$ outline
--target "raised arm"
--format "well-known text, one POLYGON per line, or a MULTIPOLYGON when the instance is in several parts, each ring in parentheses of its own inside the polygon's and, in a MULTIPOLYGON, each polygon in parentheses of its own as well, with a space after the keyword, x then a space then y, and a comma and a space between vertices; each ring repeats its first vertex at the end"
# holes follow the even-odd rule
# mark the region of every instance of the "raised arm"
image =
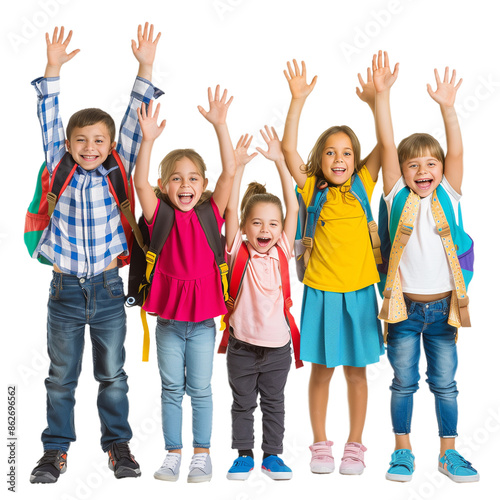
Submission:
MULTIPOLYGON (((368 105, 374 117, 375 115, 375 89, 372 76, 371 69, 367 67, 367 78, 365 83, 360 73, 358 73, 358 78, 361 88, 356 87, 356 92, 359 98, 368 105)), ((371 178, 375 181, 377 180, 381 164, 380 149, 377 144, 365 159, 364 162, 370 174, 371 178)))
POLYGON ((139 63, 138 76, 152 82, 153 65, 155 58, 156 50, 158 42, 161 36, 161 32, 157 34, 156 38, 154 38, 154 25, 146 22, 143 31, 142 25, 138 25, 137 36, 138 41, 132 40, 132 52, 139 63))
POLYGON ((159 126, 157 125, 160 108, 160 104, 157 105, 155 111, 153 111, 154 106, 152 102, 147 111, 144 102, 141 107, 137 110, 138 120, 142 131, 143 139, 138 153, 134 177, 134 181, 135 187, 145 218, 148 222, 152 221, 158 201, 153 189, 149 181, 149 171, 151 154, 154 142, 164 129, 166 124, 164 119, 159 126))
POLYGON ((299 208, 291 176, 287 166, 278 135, 272 126, 271 131, 268 126, 265 126, 265 132, 261 130, 261 134, 269 149, 265 151, 260 148, 256 148, 260 153, 268 159, 275 162, 281 181, 285 206, 286 212, 284 225, 283 229, 288 240, 290 248, 293 249, 296 230, 298 212, 299 208))
POLYGON ((377 137, 382 167, 383 183, 383 190, 385 195, 389 194, 396 182, 401 176, 401 172, 398 159, 397 150, 394 140, 394 135, 390 107, 390 89, 396 80, 399 69, 399 64, 396 64, 393 72, 391 72, 387 51, 383 56, 380 50, 377 57, 375 53, 372 63, 373 79, 376 93, 375 100, 375 120, 377 137))
POLYGON ((287 62, 288 71, 284 69, 284 74, 288 82, 292 96, 285 124, 283 139, 281 145, 286 162, 292 176, 299 188, 303 188, 308 176, 301 169, 304 163, 297 150, 298 142, 298 132, 300 117, 305 101, 316 85, 317 75, 313 78, 310 84, 307 84, 306 64, 302 61, 300 70, 297 60, 293 60, 293 68, 290 62, 287 62))
POLYGON ((154 86, 151 82, 153 69, 157 46, 161 33, 154 37, 154 25, 145 22, 144 31, 141 24, 138 26, 137 35, 137 42, 132 40, 132 51, 139 64, 138 74, 134 84, 128 106, 120 126, 118 140, 116 148, 122 159, 125 169, 130 177, 135 165, 139 148, 141 143, 142 135, 141 129, 138 122, 137 108, 145 103, 147 107, 151 99, 158 99, 164 92, 154 86))
POLYGON ((45 78, 59 77, 62 65, 71 60, 81 49, 76 49, 69 53, 67 53, 67 48, 71 40, 73 32, 70 30, 65 40, 64 37, 64 27, 61 27, 60 32, 57 26, 54 30, 51 40, 48 33, 45 34, 47 49, 47 63, 44 75, 45 78))
POLYGON ((245 167, 258 153, 248 154, 248 148, 249 148, 253 137, 247 134, 240 137, 234 152, 236 171, 234 180, 225 213, 225 228, 226 244, 228 251, 231 251, 234 240, 239 227, 239 217, 238 212, 241 183, 245 167))
POLYGON ((454 106, 457 92, 462 82, 462 78, 455 85, 456 77, 456 73, 454 69, 450 80, 449 75, 449 68, 446 66, 443 81, 441 81, 437 69, 434 70, 437 87, 435 91, 433 91, 430 84, 427 85, 428 92, 432 99, 439 104, 444 123, 447 143, 447 151, 445 159, 444 172, 448 181, 455 191, 461 194, 461 187, 463 176, 463 145, 461 132, 457 114, 454 106))
POLYGON ((222 172, 216 184, 213 194, 213 200, 217 206, 221 217, 224 213, 230 196, 236 169, 234 152, 230 137, 229 131, 226 123, 227 111, 234 97, 227 98, 227 91, 226 89, 220 97, 220 88, 218 84, 215 90, 215 96, 213 96, 211 88, 208 89, 209 110, 207 112, 203 107, 197 106, 200 112, 214 127, 218 139, 222 165, 222 172))

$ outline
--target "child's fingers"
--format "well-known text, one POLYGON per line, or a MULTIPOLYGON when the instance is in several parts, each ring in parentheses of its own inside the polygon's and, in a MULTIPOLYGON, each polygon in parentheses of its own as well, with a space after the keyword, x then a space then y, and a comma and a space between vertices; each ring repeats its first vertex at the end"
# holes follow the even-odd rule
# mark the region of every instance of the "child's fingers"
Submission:
POLYGON ((382 68, 383 67, 382 52, 380 49, 378 52, 378 58, 377 62, 378 68, 382 68))
POLYGON ((197 106, 198 109, 201 114, 206 118, 207 116, 207 111, 201 106, 197 106))
POLYGON ((280 140, 279 139, 279 137, 274 127, 271 127, 271 128, 273 135, 274 139, 280 140))
POLYGON ((369 67, 367 69, 367 81, 368 83, 372 82, 372 73, 369 67))
POLYGON ((454 88, 456 92, 460 87, 463 81, 462 77, 454 88))
POLYGON ((396 63, 393 74, 394 78, 397 78, 399 71, 399 63, 396 63))
POLYGON ((220 85, 217 85, 215 91, 215 100, 218 101, 220 100, 220 85))
POLYGON ((389 56, 388 55, 387 51, 384 51, 384 66, 390 68, 389 56))
POLYGON ((291 79, 292 78, 296 76, 293 70, 292 69, 291 64, 288 60, 287 65, 288 71, 290 75, 291 79))
POLYGON ((245 135, 245 141, 244 146, 247 150, 250 146, 253 138, 252 134, 247 141, 248 134, 245 135))
POLYGON ((362 88, 363 86, 364 88, 365 83, 360 73, 358 73, 357 76, 358 76, 358 80, 362 88))
POLYGON ((316 84, 317 80, 317 75, 315 75, 311 82, 309 86, 311 87, 311 90, 313 90, 316 84))
POLYGON ((233 101, 233 97, 232 95, 228 101, 227 100, 226 107, 230 107, 229 106, 232 102, 233 101))
POLYGON ((246 134, 244 135, 242 135, 239 139, 236 145, 236 146, 235 150, 236 149, 240 148, 243 144, 244 142, 244 138, 246 138, 246 134))
POLYGON ((302 71, 302 76, 306 77, 306 65, 304 61, 301 61, 302 71))
POLYGON ((161 32, 159 32, 156 37, 154 41, 153 42, 153 43, 155 46, 158 42, 161 36, 161 32))
POLYGON ((441 82, 438 71, 437 69, 434 69, 434 71, 436 82, 438 85, 442 83, 441 82))
POLYGON ((291 78, 288 74, 287 70, 283 70, 283 72, 288 82, 292 79, 291 78))
POLYGON ((295 75, 297 76, 301 76, 300 71, 298 64, 298 62, 294 59, 293 58, 293 62, 295 70, 295 75))
POLYGON ((154 41, 153 40, 154 29, 154 25, 152 24, 151 24, 149 29, 148 40, 150 42, 154 41))
POLYGON ((374 74, 377 69, 377 54, 374 54, 372 60, 372 70, 374 74))
POLYGON ((138 25, 137 36, 137 37, 140 43, 141 40, 142 42, 143 34, 142 29, 142 25, 138 25))
POLYGON ((208 89, 208 98, 209 102, 212 102, 214 100, 211 88, 210 86, 208 89))
POLYGON ((227 89, 224 89, 221 99, 220 99, 222 103, 226 103, 225 102, 227 95, 227 89))
POLYGON ((449 67, 445 67, 445 71, 444 75, 443 80, 444 83, 448 83, 449 81, 449 67))

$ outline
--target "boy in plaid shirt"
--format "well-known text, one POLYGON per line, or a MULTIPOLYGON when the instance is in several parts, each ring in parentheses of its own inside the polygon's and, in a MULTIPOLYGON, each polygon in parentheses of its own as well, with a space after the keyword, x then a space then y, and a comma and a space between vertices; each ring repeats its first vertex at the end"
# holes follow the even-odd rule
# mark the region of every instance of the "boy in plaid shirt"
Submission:
POLYGON ((101 447, 109 456, 109 465, 117 478, 141 476, 140 468, 127 446, 132 434, 128 421, 127 376, 123 368, 125 357, 124 344, 126 329, 123 283, 118 273, 117 257, 128 252, 126 239, 120 218, 120 210, 110 192, 103 163, 115 147, 130 178, 142 137, 137 118, 137 108, 164 93, 151 84, 153 63, 160 34, 154 39, 154 27, 138 26, 138 43, 132 41, 132 50, 139 63, 139 69, 116 144, 114 120, 105 112, 96 108, 83 109, 69 119, 66 138, 59 114, 59 75, 62 65, 72 59, 79 51, 66 52, 73 32, 64 39, 64 28, 55 28, 52 38, 46 33, 47 63, 44 77, 32 82, 38 94, 38 114, 41 125, 47 169, 52 173, 67 151, 78 165, 73 177, 57 203, 50 222, 42 236, 34 256, 41 255, 53 263, 53 276, 48 306, 47 339, 50 362, 49 375, 45 382, 47 393, 47 426, 42 435, 44 454, 30 475, 31 483, 54 483, 66 469, 66 459, 69 446, 76 438, 74 426, 74 395, 81 369, 85 328, 89 324, 93 351, 94 377, 99 383, 97 404, 101 425, 101 447))

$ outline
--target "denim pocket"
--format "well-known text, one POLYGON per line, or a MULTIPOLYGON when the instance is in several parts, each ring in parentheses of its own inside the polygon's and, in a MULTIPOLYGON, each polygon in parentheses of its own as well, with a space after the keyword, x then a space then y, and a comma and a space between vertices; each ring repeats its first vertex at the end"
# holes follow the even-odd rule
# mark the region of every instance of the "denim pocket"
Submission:
POLYGON ((208 327, 215 327, 215 323, 214 318, 210 318, 201 322, 202 325, 208 327))
POLYGON ((123 280, 118 275, 118 277, 108 281, 107 280, 105 284, 105 288, 109 294, 110 298, 124 298, 124 291, 123 280))
POLYGON ((165 319, 158 316, 157 318, 157 322, 162 325, 164 326, 168 326, 172 324, 173 324, 174 320, 170 319, 165 319))
POLYGON ((49 293, 49 300, 59 300, 60 283, 60 279, 57 277, 53 277, 50 284, 49 293))

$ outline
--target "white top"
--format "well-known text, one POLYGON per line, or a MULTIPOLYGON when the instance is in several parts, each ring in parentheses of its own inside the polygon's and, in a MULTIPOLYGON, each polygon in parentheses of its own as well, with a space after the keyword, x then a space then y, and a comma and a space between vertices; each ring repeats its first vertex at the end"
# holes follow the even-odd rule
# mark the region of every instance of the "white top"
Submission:
MULTIPOLYGON (((421 197, 419 210, 412 234, 406 246, 400 261, 400 270, 403 292, 417 294, 436 294, 450 291, 455 288, 452 274, 441 239, 437 230, 431 209, 432 194, 422 199, 421 197)), ((449 196, 454 209, 454 213, 458 214, 458 206, 461 196, 451 186, 443 175, 441 185, 449 196)), ((388 195, 384 199, 387 204, 389 216, 393 202, 398 192, 406 186, 405 179, 401 177, 388 195)))

